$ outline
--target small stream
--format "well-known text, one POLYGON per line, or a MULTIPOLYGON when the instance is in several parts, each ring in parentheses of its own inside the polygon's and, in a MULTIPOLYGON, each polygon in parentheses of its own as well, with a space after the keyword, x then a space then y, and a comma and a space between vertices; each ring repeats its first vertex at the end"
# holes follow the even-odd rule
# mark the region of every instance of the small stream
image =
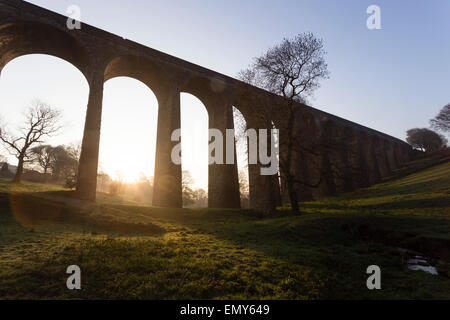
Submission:
POLYGON ((423 271, 430 274, 435 275, 439 275, 438 271, 437 271, 436 267, 431 264, 431 259, 418 252, 402 248, 398 248, 402 255, 403 262, 406 267, 410 270, 419 271, 423 271))

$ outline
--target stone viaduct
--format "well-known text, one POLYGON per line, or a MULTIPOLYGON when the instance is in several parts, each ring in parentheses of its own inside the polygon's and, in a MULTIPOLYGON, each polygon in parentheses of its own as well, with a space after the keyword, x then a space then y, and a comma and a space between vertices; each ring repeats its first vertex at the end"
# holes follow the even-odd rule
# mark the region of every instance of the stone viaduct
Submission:
MULTIPOLYGON (((20 56, 30 54, 46 54, 61 58, 71 63, 83 73, 90 87, 82 145, 77 185, 78 196, 82 199, 95 201, 96 191, 103 91, 104 82, 115 77, 126 76, 142 81, 154 92, 159 104, 153 205, 165 207, 182 207, 181 180, 181 166, 171 163, 171 151, 176 142, 171 142, 171 133, 180 126, 180 92, 193 94, 203 102, 209 114, 209 127, 224 130, 233 128, 233 105, 243 114, 249 128, 259 129, 268 127, 258 117, 262 108, 282 106, 284 102, 282 98, 237 80, 120 37, 83 23, 80 30, 68 30, 66 17, 20 0, 0 0, 0 72, 8 62, 20 56)), ((302 185, 297 186, 298 197, 303 200, 332 195, 375 183, 410 159, 412 150, 408 144, 390 136, 302 104, 298 104, 296 122, 299 137, 318 152, 298 156, 294 164, 295 175, 307 182, 317 180, 318 171, 324 173, 318 188, 302 185), (318 147, 318 142, 330 146, 326 149, 318 147)), ((209 206, 217 208, 235 208, 240 206, 237 165, 216 165, 209 165, 209 206)), ((260 164, 249 165, 250 207, 257 209, 269 209, 281 203, 286 197, 286 193, 277 176, 260 176, 260 164)), ((279 147, 283 153, 283 140, 279 147)), ((279 119, 273 119, 276 125, 279 119)))

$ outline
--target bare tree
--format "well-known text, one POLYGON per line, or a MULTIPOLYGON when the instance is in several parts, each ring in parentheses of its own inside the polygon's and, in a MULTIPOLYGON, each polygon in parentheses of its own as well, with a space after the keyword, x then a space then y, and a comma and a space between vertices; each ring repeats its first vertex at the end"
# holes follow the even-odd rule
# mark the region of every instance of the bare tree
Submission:
POLYGON ((71 147, 60 145, 61 146, 54 147, 51 156, 52 181, 57 182, 61 180, 65 180, 69 177, 74 180, 75 180, 77 174, 78 164, 78 159, 79 161, 77 150, 71 147))
POLYGON ((423 128, 414 128, 407 131, 407 137, 406 139, 409 144, 415 148, 427 152, 435 151, 446 147, 447 141, 445 137, 429 129, 423 128))
MULTIPOLYGON (((326 53, 323 47, 323 40, 317 38, 311 33, 302 33, 291 39, 285 39, 279 44, 270 49, 263 55, 255 59, 253 64, 247 69, 239 72, 239 78, 246 82, 259 87, 283 97, 285 101, 283 128, 278 128, 285 136, 281 137, 286 144, 286 152, 280 154, 280 163, 281 179, 285 182, 289 195, 291 205, 293 212, 299 212, 299 208, 295 186, 301 184, 316 187, 320 184, 321 176, 317 182, 312 184, 308 181, 300 181, 296 176, 293 170, 294 152, 315 152, 311 149, 301 145, 296 137, 295 125, 296 109, 296 102, 304 102, 320 85, 320 80, 329 78, 328 68, 324 58, 326 53), (299 144, 301 148, 296 148, 299 144)), ((272 119, 281 111, 268 106, 260 114, 268 128, 274 126, 272 119)))
POLYGON ((0 126, 0 139, 11 154, 18 158, 18 164, 16 173, 13 182, 20 184, 25 163, 32 160, 32 156, 30 153, 30 148, 36 144, 43 143, 44 139, 58 132, 62 128, 59 124, 61 113, 43 102, 36 100, 31 105, 26 112, 24 124, 18 131, 20 135, 16 136, 8 133, 8 132, 4 125, 0 126))
POLYGON ((62 145, 54 147, 50 145, 41 145, 31 148, 30 152, 31 154, 31 161, 36 162, 42 169, 45 176, 51 171, 52 181, 56 183, 63 181, 69 182, 76 181, 79 158, 79 149, 76 145, 75 147, 62 145))
POLYGON ((450 103, 445 106, 444 106, 436 117, 430 121, 432 128, 443 132, 447 132, 450 133, 450 103))
POLYGON ((195 203, 195 196, 194 191, 192 188, 194 181, 190 172, 186 170, 183 170, 182 175, 182 193, 183 205, 185 206, 189 206, 195 203))

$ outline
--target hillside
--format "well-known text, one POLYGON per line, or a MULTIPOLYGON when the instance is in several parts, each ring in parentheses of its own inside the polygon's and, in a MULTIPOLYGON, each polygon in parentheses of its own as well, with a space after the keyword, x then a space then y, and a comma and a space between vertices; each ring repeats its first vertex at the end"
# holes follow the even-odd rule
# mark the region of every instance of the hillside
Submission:
POLYGON ((0 183, 0 202, 3 208, 0 217, 0 298, 136 299, 333 299, 450 299, 450 162, 446 162, 402 178, 318 202, 301 203, 303 214, 294 216, 283 209, 265 216, 249 210, 167 209, 116 203, 107 198, 94 205, 71 199, 71 193, 43 185, 28 184, 14 186, 4 181, 0 183), (436 276, 420 271, 409 270, 405 264, 404 249, 412 249, 427 257, 440 274, 436 276), (81 266, 83 290, 75 292, 65 289, 66 267, 74 264, 81 266), (369 291, 366 286, 366 267, 378 264, 382 271, 382 290, 369 291))

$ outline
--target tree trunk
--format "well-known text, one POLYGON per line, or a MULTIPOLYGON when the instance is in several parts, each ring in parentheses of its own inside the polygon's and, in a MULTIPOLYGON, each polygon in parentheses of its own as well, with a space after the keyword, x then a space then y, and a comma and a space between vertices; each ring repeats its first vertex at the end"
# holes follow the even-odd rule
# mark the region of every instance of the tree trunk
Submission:
POLYGON ((24 156, 20 155, 19 158, 19 160, 15 176, 14 175, 13 182, 16 183, 20 183, 22 178, 23 172, 24 160, 24 156))

